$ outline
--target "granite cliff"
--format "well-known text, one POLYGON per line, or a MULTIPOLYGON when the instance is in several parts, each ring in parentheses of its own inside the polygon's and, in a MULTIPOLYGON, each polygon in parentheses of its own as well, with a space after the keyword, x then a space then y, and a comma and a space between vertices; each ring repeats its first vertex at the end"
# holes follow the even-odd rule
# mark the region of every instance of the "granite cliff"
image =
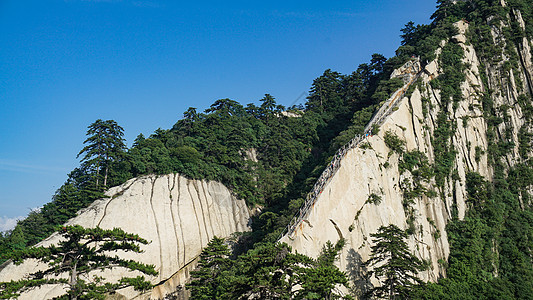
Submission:
MULTIPOLYGON (((502 159, 506 172, 523 158, 519 152, 519 131, 531 129, 519 102, 520 95, 531 95, 531 41, 524 37, 518 45, 509 45, 519 58, 519 66, 510 70, 503 67, 507 58, 499 62, 482 61, 469 39, 469 23, 463 20, 455 23, 457 35, 442 41, 433 61, 421 63, 416 57, 391 75, 404 79, 405 85, 383 104, 367 128, 363 136, 358 136, 338 154, 313 192, 317 197, 310 197, 281 240, 292 246, 295 251, 316 257, 326 242, 343 238, 347 241, 338 261, 339 267, 347 272, 352 281, 352 293, 360 296, 372 284, 378 284, 374 279, 369 282, 363 278, 367 271, 362 263, 368 259, 371 252, 371 233, 375 233, 381 225, 395 224, 411 233, 409 237, 410 248, 419 257, 431 263, 430 268, 418 275, 425 281, 435 281, 447 275, 445 266, 450 250, 446 229, 447 223, 453 218, 463 219, 470 205, 467 200, 467 173, 477 173, 490 182, 495 171, 487 155, 493 141, 489 136, 489 121, 483 111, 483 95, 489 95, 502 121, 495 128, 496 140, 509 141, 510 149, 502 159), (458 87, 462 95, 461 101, 443 101, 441 87, 431 81, 443 76, 443 49, 450 45, 461 50, 464 79, 458 87), (449 173, 440 178, 423 175, 424 168, 435 167, 444 154, 441 148, 436 150, 442 122, 450 124, 453 132, 446 143, 454 154, 449 173), (406 160, 415 156, 418 160, 413 167, 406 166, 406 160), (403 147, 400 151, 391 147, 391 139, 403 147), (371 132, 372 124, 376 124, 380 130, 377 134, 371 132)), ((494 26, 491 32, 495 42, 505 43, 501 32, 509 25, 502 22, 499 26, 494 26)), ((518 10, 512 13, 521 27, 526 28, 518 10)))
MULTIPOLYGON (((434 44, 435 48, 430 54, 408 56, 404 65, 392 72, 391 77, 404 84, 386 100, 382 102, 364 131, 337 152, 308 195, 303 206, 280 236, 279 241, 289 244, 294 251, 316 258, 327 242, 344 239, 346 243, 336 264, 349 275, 351 289, 341 292, 359 297, 379 283, 375 278, 367 278, 368 271, 363 263, 371 256, 372 236, 382 225, 395 224, 409 233, 408 245, 414 254, 427 262, 429 268, 417 275, 425 281, 435 282, 448 276, 449 260, 453 247, 448 225, 467 218, 470 211, 487 205, 488 200, 473 197, 472 181, 488 185, 510 179, 517 166, 528 163, 533 136, 531 96, 533 92, 532 40, 525 35, 508 39, 510 30, 527 32, 527 25, 519 10, 513 8, 496 22, 489 22, 490 55, 480 46, 478 34, 481 27, 464 19, 449 24, 453 33, 434 44)), ((67 223, 107 228, 120 227, 126 231, 135 233, 152 242, 143 248, 144 254, 129 256, 144 263, 155 265, 160 274, 151 280, 156 286, 149 294, 140 295, 129 288, 118 293, 128 299, 161 298, 174 291, 187 280, 199 254, 213 236, 228 237, 234 233, 251 230, 250 209, 219 182, 188 180, 180 175, 150 175, 132 179, 108 191, 105 198, 98 200, 67 223)), ((30 261, 20 266, 5 263, 0 269, 0 282, 20 278, 39 266, 30 261)), ((489 242, 487 261, 494 265, 487 273, 486 278, 499 277, 499 238, 496 233, 489 242)), ((532 182, 524 180, 515 192, 522 211, 531 206, 532 182)), ((260 150, 237 147, 240 156, 246 156, 250 168, 240 167, 256 175, 260 150)), ((48 286, 23 294, 20 299, 50 298, 61 292, 57 287, 48 286)), ((105 274, 110 280, 120 277, 121 270, 112 270, 105 274)), ((275 224, 275 213, 267 211, 267 224, 275 224)), ((49 245, 57 242, 57 236, 53 235, 40 244, 49 245)), ((253 183, 262 184, 258 176, 251 176, 253 183)), ((280 229, 276 228, 265 234, 278 235, 280 229)), ((500 0, 498 6, 507 7, 506 1, 500 0)), ((451 6, 462 1, 451 1, 451 6)), ((302 117, 292 112, 291 117, 302 117)), ((506 209, 514 209, 510 203, 506 209)))
MULTIPOLYGON (((227 188, 218 182, 190 180, 176 174, 159 176, 153 175, 132 179, 120 186, 112 188, 106 193, 107 197, 96 201, 89 207, 79 212, 78 216, 70 220, 66 225, 80 225, 86 227, 99 227, 107 229, 119 227, 128 232, 134 232, 152 243, 142 247, 143 253, 137 254, 126 253, 126 257, 143 263, 155 265, 159 275, 150 280, 156 285, 151 293, 140 295, 131 288, 118 291, 118 295, 122 295, 129 299, 158 299, 173 291, 187 279, 189 270, 195 266, 195 262, 202 249, 215 235, 226 238, 237 232, 249 231, 250 213, 244 201, 235 198, 227 188)), ((0 271, 0 282, 20 279, 25 275, 39 267, 35 262, 29 261, 21 265, 7 264, 0 271)), ((48 299, 63 293, 60 287, 44 286, 21 295, 19 299, 48 299)), ((122 277, 123 271, 116 269, 104 272, 103 276, 109 280, 122 277)), ((39 244, 45 246, 57 243, 59 236, 54 234, 39 244)))

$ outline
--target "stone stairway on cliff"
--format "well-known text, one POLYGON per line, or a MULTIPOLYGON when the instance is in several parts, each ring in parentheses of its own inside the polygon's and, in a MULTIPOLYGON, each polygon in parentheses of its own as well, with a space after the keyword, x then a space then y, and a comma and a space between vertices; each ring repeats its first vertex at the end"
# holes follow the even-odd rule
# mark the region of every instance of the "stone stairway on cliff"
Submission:
POLYGON ((278 238, 279 241, 285 234, 290 238, 302 222, 305 220, 327 184, 335 174, 340 167, 342 160, 348 152, 348 151, 357 147, 362 143, 370 133, 374 125, 381 126, 388 116, 392 114, 399 105, 412 84, 416 82, 418 78, 423 72, 418 58, 413 58, 392 73, 391 78, 401 78, 404 82, 403 87, 394 92, 390 98, 386 101, 374 115, 366 126, 362 135, 357 135, 348 143, 342 147, 336 152, 331 161, 322 173, 311 190, 308 194, 304 203, 278 238))

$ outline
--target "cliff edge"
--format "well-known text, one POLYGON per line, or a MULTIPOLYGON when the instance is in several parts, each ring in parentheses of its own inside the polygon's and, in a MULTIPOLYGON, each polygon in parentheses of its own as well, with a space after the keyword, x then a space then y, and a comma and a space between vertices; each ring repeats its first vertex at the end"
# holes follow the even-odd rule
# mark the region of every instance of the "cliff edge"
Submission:
MULTIPOLYGON (((510 140, 512 147, 503 159, 509 168, 521 160, 519 153, 519 131, 527 123, 521 108, 517 103, 520 93, 530 94, 532 67, 530 50, 531 42, 525 38, 515 50, 521 64, 514 70, 504 71, 503 63, 481 63, 473 45, 468 42, 469 23, 463 20, 454 24, 458 34, 441 42, 433 61, 422 63, 415 57, 391 75, 404 79, 404 86, 394 94, 381 107, 365 130, 365 134, 354 138, 351 143, 339 151, 320 179, 303 207, 280 240, 289 244, 297 252, 317 257, 326 242, 345 238, 346 244, 337 263, 350 276, 353 295, 361 295, 373 285, 379 284, 375 279, 367 280, 364 264, 371 254, 372 235, 381 225, 395 224, 409 233, 409 247, 418 257, 427 261, 430 267, 418 276, 425 281, 435 281, 446 276, 446 263, 451 250, 445 227, 452 218, 463 219, 469 208, 467 188, 467 174, 475 173, 490 181, 495 173, 488 156, 491 140, 488 136, 489 121, 484 110, 484 95, 490 95, 496 107, 502 109, 503 121, 496 127, 497 137, 510 140), (460 101, 443 99, 445 92, 435 79, 446 77, 443 62, 451 50, 462 54, 458 63, 466 67, 461 72, 465 78, 454 87, 462 96, 460 101)), ((500 40, 499 27, 494 27, 492 33, 495 40, 500 40)))
MULTIPOLYGON (((172 292, 187 279, 189 270, 194 267, 196 259, 206 245, 215 235, 219 237, 228 237, 236 232, 250 231, 250 213, 244 200, 236 199, 226 187, 219 182, 190 180, 177 174, 159 176, 153 175, 131 179, 122 185, 110 189, 106 194, 107 198, 97 200, 89 207, 79 212, 77 217, 70 220, 66 225, 80 225, 84 227, 100 227, 106 229, 119 227, 128 232, 135 233, 152 243, 141 246, 143 253, 131 253, 121 254, 125 258, 156 266, 159 276, 150 279, 156 286, 150 293, 142 295, 130 288, 119 290, 117 294, 129 299, 159 299, 172 292)), ((0 272, 0 282, 19 279, 40 267, 32 260, 19 265, 8 264, 0 272)), ((22 294, 18 299, 48 299, 63 293, 60 286, 43 286, 22 294)), ((114 269, 103 272, 102 276, 108 280, 118 279, 124 275, 124 270, 114 269)), ((38 245, 47 246, 58 242, 59 236, 55 233, 38 245)))

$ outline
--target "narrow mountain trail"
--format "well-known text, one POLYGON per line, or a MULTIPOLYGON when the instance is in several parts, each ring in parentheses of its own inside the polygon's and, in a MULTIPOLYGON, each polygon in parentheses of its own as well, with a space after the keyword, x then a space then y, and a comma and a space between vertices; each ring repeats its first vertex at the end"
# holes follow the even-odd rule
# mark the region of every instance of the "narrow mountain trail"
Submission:
POLYGON ((314 185, 311 191, 307 196, 305 202, 286 227, 277 239, 279 240, 286 235, 290 238, 298 227, 307 217, 325 187, 341 166, 341 162, 348 152, 348 151, 357 147, 371 134, 371 130, 374 125, 378 126, 382 125, 385 121, 399 105, 412 84, 416 82, 419 77, 423 72, 420 64, 419 59, 412 59, 405 64, 400 68, 403 72, 394 77, 407 78, 407 83, 401 88, 392 94, 392 95, 380 108, 365 127, 363 135, 357 135, 352 140, 337 151, 330 162, 314 185))

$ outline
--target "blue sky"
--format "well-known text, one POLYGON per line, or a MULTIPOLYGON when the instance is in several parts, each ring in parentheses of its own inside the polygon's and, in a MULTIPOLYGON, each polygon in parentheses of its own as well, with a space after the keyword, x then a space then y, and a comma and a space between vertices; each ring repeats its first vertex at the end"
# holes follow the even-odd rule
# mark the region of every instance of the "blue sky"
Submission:
POLYGON ((158 128, 170 128, 190 105, 202 111, 217 99, 230 98, 243 103, 258 102, 266 92, 272 94, 280 104, 291 105, 309 89, 312 81, 328 68, 343 73, 351 73, 360 64, 368 61, 372 53, 381 53, 390 58, 400 43, 400 29, 409 21, 428 24, 436 3, 430 0, 332 1, 229 1, 98 0, 0 0, 0 230, 5 229, 9 220, 21 216, 49 201, 55 190, 65 181, 67 173, 79 164, 77 154, 82 147, 87 126, 97 119, 114 119, 124 128, 128 146, 139 133, 148 135, 158 128))

